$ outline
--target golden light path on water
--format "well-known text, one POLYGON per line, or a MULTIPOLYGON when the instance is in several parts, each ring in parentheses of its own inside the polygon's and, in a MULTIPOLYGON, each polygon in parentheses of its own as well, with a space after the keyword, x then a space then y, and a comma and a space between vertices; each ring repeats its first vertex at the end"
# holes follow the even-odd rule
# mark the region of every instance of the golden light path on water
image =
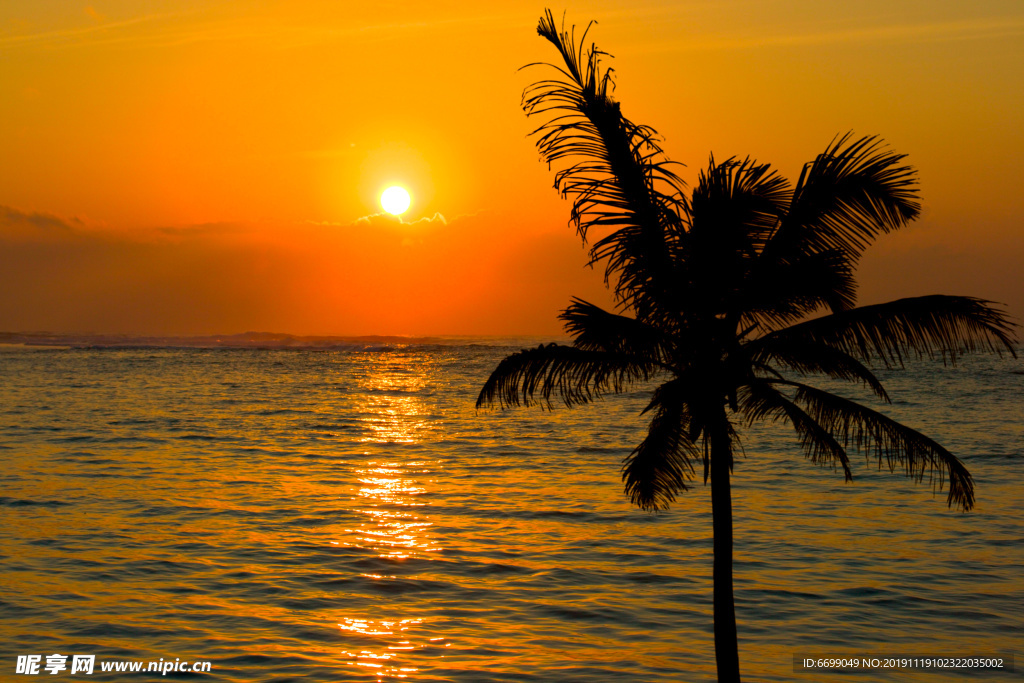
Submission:
MULTIPOLYGON (((434 525, 421 509, 428 506, 426 485, 434 483, 432 468, 439 465, 425 460, 368 460, 352 470, 359 485, 353 500, 357 505, 350 510, 364 518, 357 527, 344 529, 346 537, 334 544, 371 551, 383 561, 398 562, 410 559, 425 559, 443 550, 430 528, 434 525)), ((369 446, 414 446, 425 442, 437 428, 431 423, 428 409, 419 397, 428 380, 426 372, 404 365, 395 368, 383 367, 363 378, 359 386, 368 394, 367 409, 359 419, 368 434, 359 441, 369 446)), ((405 616, 371 618, 352 615, 337 624, 342 631, 361 636, 364 643, 358 650, 345 651, 350 666, 359 667, 379 678, 406 679, 419 669, 401 664, 399 657, 412 651, 451 646, 444 637, 432 637, 422 634, 424 618, 405 616)), ((396 576, 386 573, 361 573, 363 577, 377 581, 392 581, 396 576)))

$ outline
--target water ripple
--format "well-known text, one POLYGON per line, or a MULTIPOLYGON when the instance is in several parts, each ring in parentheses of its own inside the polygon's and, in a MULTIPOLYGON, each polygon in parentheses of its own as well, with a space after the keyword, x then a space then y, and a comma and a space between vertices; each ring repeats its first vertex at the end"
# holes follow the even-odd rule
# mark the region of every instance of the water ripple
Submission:
MULTIPOLYGON (((4 564, 0 627, 8 664, 15 654, 66 652, 113 658, 187 658, 213 661, 212 679, 227 681, 639 681, 713 680, 714 672, 711 609, 711 523, 708 490, 698 483, 668 512, 652 516, 633 509, 622 493, 618 467, 643 433, 647 389, 578 411, 477 413, 473 404, 482 379, 508 349, 472 346, 346 348, 312 351, 235 351, 142 349, 9 352, 1 360, 0 403, 5 468, 0 473, 0 557, 4 564)), ((1022 380, 1012 361, 982 358, 945 370, 922 366, 882 375, 897 401, 885 410, 932 435, 964 458, 978 482, 978 510, 967 515, 948 511, 943 496, 859 461, 852 484, 803 460, 791 432, 766 426, 748 430, 735 472, 735 579, 742 662, 748 680, 791 681, 794 652, 888 652, 995 653, 1013 650, 1024 593, 1024 511, 1018 503, 1023 474, 1011 465, 1024 455, 1022 380)), ((864 682, 901 680, 880 671, 856 677, 864 682)), ((928 681, 958 680, 955 676, 928 673, 928 681)))

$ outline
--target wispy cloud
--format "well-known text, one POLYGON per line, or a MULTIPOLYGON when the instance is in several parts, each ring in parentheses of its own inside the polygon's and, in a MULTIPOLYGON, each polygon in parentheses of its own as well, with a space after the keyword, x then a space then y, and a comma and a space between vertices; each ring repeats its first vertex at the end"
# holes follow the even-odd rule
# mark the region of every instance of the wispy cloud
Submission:
POLYGON ((412 221, 406 221, 400 216, 395 216, 385 212, 381 212, 360 217, 354 221, 347 222, 335 221, 305 221, 309 225, 329 227, 353 227, 363 225, 385 225, 396 226, 400 225, 411 226, 427 224, 448 225, 448 221, 442 213, 436 212, 431 217, 422 217, 412 221))
POLYGON ((9 47, 30 44, 74 43, 89 38, 115 33, 122 29, 178 15, 179 13, 170 13, 146 15, 118 21, 95 23, 103 19, 101 15, 96 14, 91 7, 86 9, 86 13, 96 21, 87 25, 72 28, 35 32, 4 36, 0 36, 0 46, 9 47))
POLYGON ((198 14, 197 11, 153 14, 116 21, 107 21, 90 6, 84 12, 93 20, 87 25, 64 29, 0 36, 0 47, 13 47, 21 45, 36 45, 48 47, 75 47, 99 45, 144 45, 148 47, 171 47, 196 43, 222 42, 270 41, 278 48, 298 47, 344 40, 349 42, 360 39, 375 40, 398 38, 407 32, 449 26, 488 26, 498 28, 517 28, 521 16, 513 14, 465 16, 417 21, 401 21, 371 24, 354 22, 348 24, 280 23, 257 17, 232 17, 208 18, 193 22, 168 22, 164 20, 198 14), (136 28, 145 24, 152 25, 141 31, 136 28))
POLYGON ((35 241, 48 241, 56 239, 76 238, 79 229, 86 225, 79 217, 65 219, 49 213, 21 211, 12 207, 0 205, 0 237, 8 239, 35 241))
POLYGON ((446 225, 449 223, 444 216, 439 212, 435 212, 434 216, 428 217, 422 217, 407 224, 410 225, 414 225, 426 223, 438 223, 442 225, 446 225))
POLYGON ((989 39, 1024 35, 1024 17, 1013 16, 927 23, 874 26, 839 30, 738 36, 710 36, 691 39, 687 38, 650 44, 640 47, 646 51, 696 51, 746 49, 766 47, 781 47, 862 42, 947 42, 989 39))
POLYGON ((246 232, 246 228, 239 224, 227 222, 218 222, 214 223, 207 223, 170 227, 159 227, 154 231, 162 235, 176 237, 209 236, 215 236, 235 234, 240 234, 246 232))

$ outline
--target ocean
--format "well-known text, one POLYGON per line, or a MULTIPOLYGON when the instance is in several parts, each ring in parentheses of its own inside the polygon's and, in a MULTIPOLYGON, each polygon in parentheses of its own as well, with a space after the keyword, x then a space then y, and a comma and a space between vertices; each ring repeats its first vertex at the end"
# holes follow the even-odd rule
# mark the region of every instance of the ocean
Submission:
MULTIPOLYGON (((106 680, 329 681, 709 681, 715 678, 712 614, 710 489, 698 479, 667 512, 649 514, 633 508, 622 492, 619 464, 644 434, 649 386, 581 408, 475 410, 474 401, 483 381, 502 357, 537 340, 464 340, 417 344, 383 343, 312 349, 7 347, 0 355, 0 680, 26 680, 15 671, 34 654, 46 679, 72 678, 73 655, 95 655, 95 676, 106 680), (102 662, 211 663, 210 673, 132 674, 100 671, 102 662), (66 670, 43 670, 52 655, 67 656, 66 670)), ((1024 625, 1024 363, 985 355, 965 358, 954 367, 921 361, 881 375, 895 402, 882 410, 938 440, 963 460, 976 480, 977 507, 967 514, 946 508, 945 496, 854 453, 854 481, 805 461, 791 428, 767 425, 744 429, 734 474, 735 582, 741 670, 746 681, 895 681, 1014 680, 1020 672, 868 669, 852 673, 795 671, 794 657, 1005 657, 1020 652, 1024 625)))

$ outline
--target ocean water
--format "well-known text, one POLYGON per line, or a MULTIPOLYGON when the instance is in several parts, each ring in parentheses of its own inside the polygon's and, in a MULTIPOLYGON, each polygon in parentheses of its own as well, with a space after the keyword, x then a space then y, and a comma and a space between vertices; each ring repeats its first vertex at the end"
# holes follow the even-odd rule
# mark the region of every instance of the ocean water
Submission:
MULTIPOLYGON (((109 660, 210 661, 210 674, 167 674, 166 678, 229 681, 713 681, 710 490, 698 481, 665 513, 651 515, 632 508, 622 492, 619 463, 643 435, 646 388, 580 409, 475 411, 475 396, 488 373, 512 348, 481 340, 477 343, 308 350, 8 348, 0 357, 0 677, 15 680, 17 655, 95 654, 97 678, 153 680, 154 674, 101 673, 99 662, 109 660)), ((979 355, 950 368, 925 362, 882 374, 895 401, 886 412, 932 436, 961 457, 976 478, 978 504, 968 515, 947 509, 944 496, 855 455, 854 483, 804 460, 790 429, 769 426, 746 430, 734 475, 736 593, 741 667, 746 681, 880 681, 1013 680, 1022 673, 869 671, 850 675, 794 672, 793 656, 1008 655, 1021 652, 1024 610, 1024 363, 979 355)))

